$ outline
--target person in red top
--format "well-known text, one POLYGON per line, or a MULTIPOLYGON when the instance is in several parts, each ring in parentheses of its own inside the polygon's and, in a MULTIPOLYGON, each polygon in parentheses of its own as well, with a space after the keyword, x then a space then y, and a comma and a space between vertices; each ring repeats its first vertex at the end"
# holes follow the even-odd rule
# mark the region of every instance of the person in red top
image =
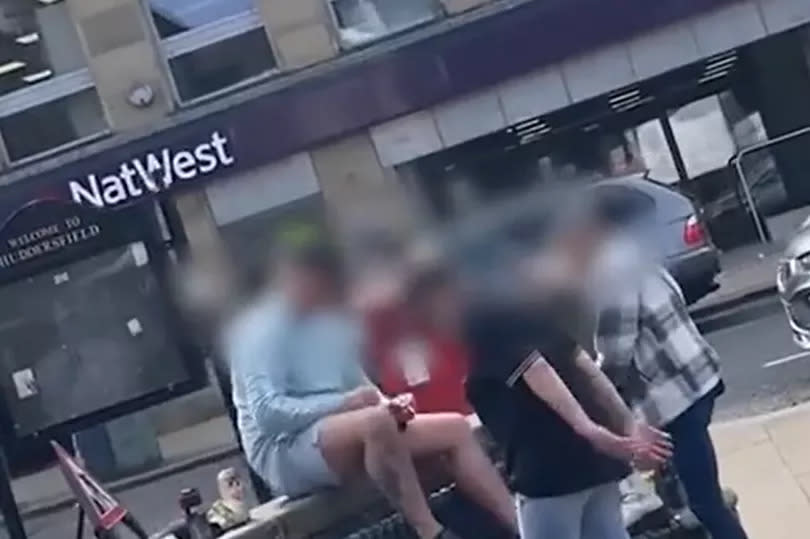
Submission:
POLYGON ((390 395, 412 393, 417 412, 454 412, 469 414, 473 410, 465 398, 464 383, 467 372, 467 349, 460 338, 455 315, 442 307, 454 304, 453 297, 456 292, 443 268, 432 260, 412 261, 402 273, 391 272, 365 284, 361 305, 367 324, 370 353, 373 363, 370 368, 383 391, 390 395))
POLYGON ((448 271, 437 259, 413 265, 405 277, 403 309, 403 330, 383 360, 384 373, 393 393, 412 392, 419 411, 428 412, 451 411, 466 414, 472 413, 472 409, 466 398, 464 385, 468 369, 468 351, 461 335, 460 321, 453 306, 458 303, 456 296, 458 292, 448 271))

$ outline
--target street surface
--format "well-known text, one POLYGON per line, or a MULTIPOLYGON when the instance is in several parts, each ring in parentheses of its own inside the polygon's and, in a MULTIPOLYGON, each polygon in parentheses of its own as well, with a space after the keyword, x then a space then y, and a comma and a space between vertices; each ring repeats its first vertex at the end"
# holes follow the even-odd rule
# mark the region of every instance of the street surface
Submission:
MULTIPOLYGON (((718 402, 716 419, 721 421, 774 410, 810 399, 810 352, 804 354, 792 341, 785 318, 778 305, 774 303, 774 308, 760 318, 707 334, 708 339, 717 349, 721 357, 728 392, 718 402)), ((215 475, 222 467, 235 466, 244 469, 241 459, 236 457, 217 464, 204 466, 133 489, 118 495, 123 504, 139 519, 150 534, 180 515, 176 500, 181 489, 190 486, 198 487, 209 504, 215 497, 215 475)), ((75 535, 75 510, 64 510, 56 513, 27 520, 26 527, 30 539, 69 539, 75 535)), ((5 531, 0 529, 0 538, 7 539, 5 531)), ((85 537, 89 539, 93 536, 86 530, 85 537)))
POLYGON ((810 352, 804 352, 793 342, 786 318, 780 307, 774 303, 773 312, 763 317, 710 333, 706 337, 720 355, 727 392, 718 402, 715 420, 720 421, 778 410, 810 399, 810 352))

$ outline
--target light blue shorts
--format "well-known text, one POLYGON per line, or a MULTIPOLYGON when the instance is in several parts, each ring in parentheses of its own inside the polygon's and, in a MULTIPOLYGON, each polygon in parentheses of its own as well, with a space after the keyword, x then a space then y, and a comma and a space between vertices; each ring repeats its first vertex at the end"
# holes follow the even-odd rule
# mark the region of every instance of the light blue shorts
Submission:
POLYGON ((319 438, 320 426, 318 422, 289 439, 279 443, 272 448, 269 461, 268 479, 273 493, 277 495, 284 495, 294 498, 304 496, 326 488, 338 487, 339 480, 335 473, 330 469, 323 456, 319 446, 319 438))

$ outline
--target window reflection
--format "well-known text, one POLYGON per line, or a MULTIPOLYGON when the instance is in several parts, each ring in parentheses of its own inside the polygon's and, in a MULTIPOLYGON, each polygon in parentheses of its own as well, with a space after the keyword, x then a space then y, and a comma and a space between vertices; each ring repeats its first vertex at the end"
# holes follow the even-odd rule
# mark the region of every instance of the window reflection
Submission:
POLYGON ((57 0, 46 3, 33 0, 0 0, 0 95, 8 93, 49 79, 56 75, 74 71, 85 66, 85 57, 73 22, 69 15, 66 2, 57 0))
POLYGON ((331 3, 343 47, 350 47, 364 44, 382 37, 428 21, 440 16, 441 10, 437 0, 331 0, 331 3))
POLYGON ((667 143, 660 121, 656 119, 645 123, 639 126, 636 131, 641 161, 645 169, 649 171, 649 176, 660 182, 671 185, 675 184, 679 181, 679 177, 670 148, 667 143))
POLYGON ((89 89, 61 99, 57 99, 12 115, 0 118, 0 127, 8 156, 11 161, 18 161, 103 132, 108 128, 102 107, 95 89, 89 89))
MULTIPOLYGON (((776 160, 773 155, 771 146, 746 155, 741 163, 745 180, 760 212, 767 216, 775 215, 787 209, 789 200, 776 160)), ((735 144, 738 151, 768 140, 768 135, 759 111, 745 110, 729 91, 719 96, 721 104, 730 127, 735 144)))
POLYGON ((694 178, 714 170, 726 167, 730 159, 736 152, 735 144, 717 94, 691 103, 670 112, 670 122, 689 177, 694 178))
POLYGON ((276 69, 277 63, 254 0, 149 0, 156 31, 163 40, 163 49, 174 84, 179 102, 190 102, 246 84, 276 69))
POLYGON ((191 29, 200 27, 252 10, 255 6, 253 0, 148 0, 158 33, 163 38, 173 36, 191 29))
POLYGON ((212 44, 169 60, 176 87, 181 101, 190 101, 263 74, 275 68, 276 64, 264 28, 258 28, 235 37, 212 44))

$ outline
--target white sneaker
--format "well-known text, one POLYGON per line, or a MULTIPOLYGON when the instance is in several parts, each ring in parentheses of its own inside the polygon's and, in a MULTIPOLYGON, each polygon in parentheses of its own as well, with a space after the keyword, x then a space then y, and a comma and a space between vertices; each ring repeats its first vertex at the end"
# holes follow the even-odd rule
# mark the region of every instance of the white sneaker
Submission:
POLYGON ((622 482, 620 484, 622 512, 625 526, 629 528, 638 522, 647 515, 656 511, 663 507, 663 502, 656 493, 654 485, 651 481, 638 473, 634 473, 622 482))

